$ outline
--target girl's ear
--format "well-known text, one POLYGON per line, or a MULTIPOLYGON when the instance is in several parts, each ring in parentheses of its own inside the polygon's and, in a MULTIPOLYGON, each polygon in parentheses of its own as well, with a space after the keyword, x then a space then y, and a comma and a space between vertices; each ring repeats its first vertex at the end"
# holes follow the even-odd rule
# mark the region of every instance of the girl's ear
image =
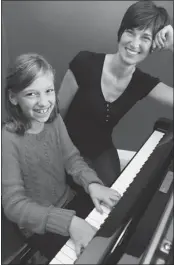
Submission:
POLYGON ((14 105, 17 105, 18 103, 17 99, 16 94, 10 91, 9 92, 9 98, 10 102, 14 105))

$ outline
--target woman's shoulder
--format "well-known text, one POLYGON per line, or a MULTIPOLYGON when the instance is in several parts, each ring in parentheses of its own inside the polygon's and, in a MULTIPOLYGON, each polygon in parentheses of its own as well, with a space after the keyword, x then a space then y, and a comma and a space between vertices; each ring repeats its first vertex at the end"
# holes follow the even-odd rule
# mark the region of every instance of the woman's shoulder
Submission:
POLYGON ((85 62, 90 62, 92 60, 97 59, 104 55, 104 53, 100 53, 92 51, 85 50, 81 50, 83 51, 78 52, 73 58, 71 62, 77 62, 75 63, 80 62, 78 63, 85 62))
POLYGON ((159 78, 154 76, 149 73, 144 72, 143 70, 138 67, 137 67, 135 71, 135 76, 138 80, 140 79, 142 81, 146 81, 144 82, 148 81, 146 82, 150 81, 154 81, 154 80, 158 81, 159 79, 159 78))
POLYGON ((139 99, 142 99, 148 95, 151 91, 160 81, 161 80, 157 77, 155 77, 148 73, 146 73, 140 69, 138 68, 136 68, 136 69, 133 81, 134 87, 136 90, 138 95, 139 95, 139 99), (141 89, 138 89, 137 88, 137 87, 140 88, 141 85, 141 89))

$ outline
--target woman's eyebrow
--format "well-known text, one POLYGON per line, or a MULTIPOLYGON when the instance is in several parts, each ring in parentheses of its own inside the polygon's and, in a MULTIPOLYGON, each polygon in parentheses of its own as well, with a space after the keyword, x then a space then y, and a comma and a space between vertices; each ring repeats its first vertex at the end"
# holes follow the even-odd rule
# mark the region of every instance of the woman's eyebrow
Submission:
POLYGON ((144 33, 145 36, 150 37, 152 38, 152 34, 150 33, 144 33))

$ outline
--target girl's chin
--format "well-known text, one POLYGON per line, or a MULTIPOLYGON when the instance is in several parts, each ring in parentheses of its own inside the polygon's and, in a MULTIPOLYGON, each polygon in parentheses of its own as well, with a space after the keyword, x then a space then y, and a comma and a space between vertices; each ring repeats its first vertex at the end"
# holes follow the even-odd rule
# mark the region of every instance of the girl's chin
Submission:
POLYGON ((42 118, 35 120, 40 123, 44 123, 48 121, 49 117, 45 118, 42 118))
POLYGON ((50 115, 47 117, 33 117, 32 120, 37 123, 43 123, 47 122, 50 116, 50 115))

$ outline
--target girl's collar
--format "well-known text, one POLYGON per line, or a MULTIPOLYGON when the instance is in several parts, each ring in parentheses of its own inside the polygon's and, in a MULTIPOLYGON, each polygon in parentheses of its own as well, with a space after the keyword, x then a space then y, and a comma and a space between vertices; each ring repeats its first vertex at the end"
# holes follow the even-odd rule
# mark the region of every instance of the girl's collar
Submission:
POLYGON ((28 131, 27 129, 27 134, 39 134, 44 130, 45 124, 43 123, 39 123, 34 126, 36 128, 30 128, 28 131))

